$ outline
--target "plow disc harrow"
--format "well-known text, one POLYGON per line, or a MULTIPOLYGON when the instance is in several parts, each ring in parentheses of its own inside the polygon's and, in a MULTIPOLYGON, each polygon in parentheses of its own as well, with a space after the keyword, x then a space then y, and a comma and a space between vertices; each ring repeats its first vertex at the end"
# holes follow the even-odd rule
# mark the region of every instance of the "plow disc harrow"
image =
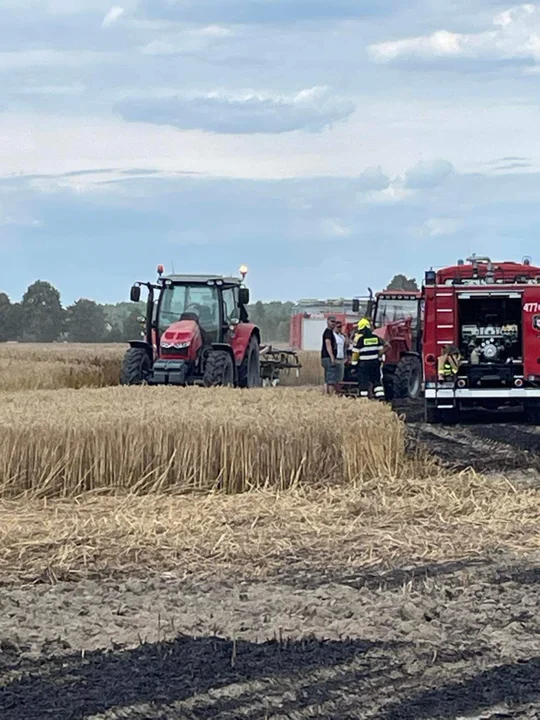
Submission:
POLYGON ((288 375, 292 372, 296 373, 296 377, 299 377, 299 372, 302 366, 299 359, 297 352, 293 350, 282 350, 274 348, 270 346, 262 346, 260 352, 260 361, 261 383, 263 387, 274 387, 279 385, 282 375, 288 375))

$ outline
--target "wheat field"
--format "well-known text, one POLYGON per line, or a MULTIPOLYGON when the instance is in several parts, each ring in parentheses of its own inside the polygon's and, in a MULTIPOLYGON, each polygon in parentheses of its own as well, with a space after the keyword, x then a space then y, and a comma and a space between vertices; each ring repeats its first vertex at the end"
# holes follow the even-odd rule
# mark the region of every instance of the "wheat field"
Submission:
MULTIPOLYGON (((229 565, 254 573, 271 572, 275 564, 315 554, 327 566, 350 562, 371 565, 458 558, 504 547, 518 553, 538 549, 539 492, 470 473, 447 476, 428 455, 407 453, 405 424, 387 407, 365 401, 323 396, 318 388, 284 388, 244 391, 222 388, 115 387, 124 346, 57 345, 0 347, 0 564, 6 577, 79 577, 91 572, 136 572, 139 566, 177 568, 180 560, 187 573, 229 565)), ((321 381, 317 353, 304 358, 304 383, 321 381)))
POLYGON ((220 490, 234 494, 257 488, 285 489, 308 483, 340 483, 355 484, 374 477, 398 477, 407 471, 404 426, 389 408, 325 397, 313 390, 239 390, 223 388, 118 387, 86 390, 28 391, 3 394, 0 415, 0 496, 11 497, 23 494, 41 497, 71 497, 90 491, 146 493, 163 491, 176 492, 220 490))
MULTIPOLYGON (((0 391, 11 391, 68 388, 97 388, 118 385, 122 361, 127 345, 123 344, 80 344, 76 343, 30 344, 7 343, 0 346, 0 391)), ((318 352, 300 352, 299 356, 302 368, 298 377, 294 371, 283 373, 281 382, 283 386, 293 387, 321 385, 324 380, 318 352)))
POLYGON ((7 343, 0 346, 0 391, 11 391, 68 388, 105 387, 118 384, 122 359, 126 346, 118 344, 104 345, 56 343, 52 344, 29 344, 7 343))

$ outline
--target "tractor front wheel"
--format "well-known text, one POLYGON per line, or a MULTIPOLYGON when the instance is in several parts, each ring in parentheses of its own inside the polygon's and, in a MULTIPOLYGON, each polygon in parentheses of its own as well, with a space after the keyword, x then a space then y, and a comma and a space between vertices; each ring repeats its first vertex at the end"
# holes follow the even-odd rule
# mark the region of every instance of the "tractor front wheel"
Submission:
POLYGON ((151 371, 151 361, 148 352, 143 348, 132 347, 128 350, 124 357, 121 375, 120 384, 125 386, 136 385, 142 385, 145 381, 151 371))
POLYGON ((396 399, 417 399, 420 397, 422 388, 422 367, 420 359, 413 355, 403 357, 395 371, 393 379, 393 394, 396 399))
POLYGON ((243 360, 238 370, 239 386, 242 388, 253 388, 261 386, 261 380, 260 357, 259 345, 256 336, 252 336, 249 343, 243 360))
POLYGON ((234 367, 231 355, 225 351, 211 351, 207 359, 203 377, 203 383, 205 387, 226 386, 230 387, 234 385, 234 367))

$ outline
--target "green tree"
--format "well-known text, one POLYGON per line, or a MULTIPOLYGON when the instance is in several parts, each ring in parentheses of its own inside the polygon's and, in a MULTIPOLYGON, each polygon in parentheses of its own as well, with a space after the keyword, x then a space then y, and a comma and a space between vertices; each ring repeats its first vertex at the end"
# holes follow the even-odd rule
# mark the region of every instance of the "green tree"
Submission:
POLYGON ((117 323, 113 323, 110 327, 105 337, 106 342, 115 343, 120 343, 124 341, 123 334, 123 330, 122 325, 117 323))
POLYGON ((290 302, 276 302, 265 303, 258 302, 248 308, 250 321, 256 324, 260 329, 263 342, 274 342, 287 343, 289 339, 290 318, 293 310, 294 304, 290 302))
POLYGON ((61 304, 60 293, 50 283, 40 280, 30 285, 23 297, 21 305, 22 311, 22 339, 37 342, 52 342, 57 340, 63 329, 64 319, 64 312, 61 304))
POLYGON ((419 289, 416 279, 412 278, 408 278, 403 274, 399 274, 394 276, 394 277, 389 284, 386 289, 390 291, 418 291, 419 289))
POLYGON ((141 313, 141 307, 138 305, 133 305, 131 310, 123 322, 123 340, 127 342, 134 340, 140 339, 143 328, 139 321, 139 317, 144 316, 144 312, 141 313))
POLYGON ((11 301, 6 293, 0 293, 0 342, 5 342, 11 339, 13 314, 11 301))
POLYGON ((105 338, 106 331, 105 318, 105 313, 104 308, 91 300, 85 299, 80 299, 66 309, 66 327, 69 341, 73 342, 94 343, 102 342, 105 338))

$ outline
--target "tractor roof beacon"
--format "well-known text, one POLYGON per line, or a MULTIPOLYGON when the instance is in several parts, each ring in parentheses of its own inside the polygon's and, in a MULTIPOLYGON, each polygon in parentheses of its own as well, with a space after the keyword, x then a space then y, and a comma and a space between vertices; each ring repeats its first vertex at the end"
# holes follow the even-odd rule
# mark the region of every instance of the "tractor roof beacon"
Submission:
POLYGON ((131 301, 140 302, 142 286, 146 287, 148 292, 146 315, 144 322, 144 338, 132 341, 124 359, 121 378, 122 385, 173 385, 230 386, 246 388, 259 387, 262 383, 260 348, 261 338, 259 328, 249 321, 247 309, 250 299, 249 289, 243 284, 248 268, 240 268, 241 277, 227 277, 215 275, 164 275, 163 266, 158 266, 158 278, 156 282, 136 282, 131 289, 131 301))

